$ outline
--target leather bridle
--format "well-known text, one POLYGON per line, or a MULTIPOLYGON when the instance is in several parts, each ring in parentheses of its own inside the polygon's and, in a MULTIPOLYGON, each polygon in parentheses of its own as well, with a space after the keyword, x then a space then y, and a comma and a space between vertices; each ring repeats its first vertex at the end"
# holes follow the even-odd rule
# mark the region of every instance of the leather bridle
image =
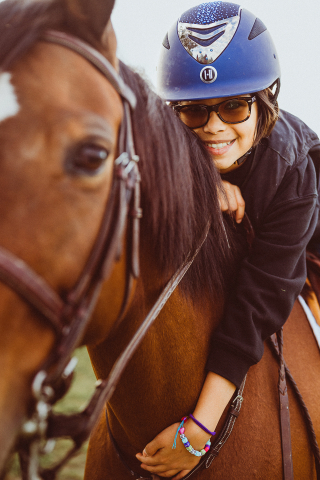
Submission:
MULTIPOLYGON (((107 278, 114 262, 119 256, 129 213, 131 220, 130 228, 131 252, 127 277, 136 278, 139 274, 139 220, 142 215, 140 204, 140 175, 138 165, 139 157, 135 154, 130 111, 136 104, 135 96, 108 61, 99 52, 77 38, 58 31, 48 31, 42 36, 42 40, 64 46, 78 53, 85 58, 104 75, 120 96, 123 103, 123 119, 119 134, 118 157, 115 161, 111 190, 103 216, 99 232, 88 259, 75 285, 63 299, 37 274, 21 260, 0 246, 0 280, 14 291, 34 309, 55 333, 56 339, 54 346, 33 381, 32 391, 35 402, 35 407, 30 419, 23 425, 20 443, 20 454, 24 468, 25 478, 32 479, 38 478, 38 458, 43 448, 43 440, 56 436, 59 421, 55 422, 51 409, 52 404, 67 390, 74 366, 74 362, 69 363, 73 351, 80 343, 99 295, 103 281, 107 278)), ((77 429, 77 433, 70 432, 77 449, 96 419, 96 415, 85 427, 86 432, 77 429)), ((101 400, 97 401, 99 391, 107 386, 100 384, 85 414, 94 407, 95 412, 100 406, 101 400)), ((64 426, 72 424, 71 417, 67 417, 64 426)), ((43 471, 43 479, 47 475, 43 471)))
POLYGON ((131 120, 131 109, 135 108, 136 100, 135 96, 111 65, 99 52, 78 38, 60 31, 48 31, 40 38, 45 41, 61 45, 74 51, 86 59, 103 74, 121 97, 123 104, 124 115, 119 134, 119 157, 115 160, 112 186, 98 234, 90 255, 76 284, 63 299, 35 272, 25 263, 7 250, 0 246, 0 280, 14 291, 40 315, 56 335, 56 341, 49 355, 34 378, 32 385, 34 408, 30 418, 23 424, 18 445, 23 480, 54 479, 57 472, 81 446, 87 439, 102 410, 103 406, 111 397, 124 369, 159 313, 192 264, 207 236, 210 226, 208 225, 197 250, 188 256, 183 264, 167 284, 154 306, 114 365, 107 379, 98 381, 93 395, 88 405, 82 412, 71 415, 56 414, 52 412, 52 405, 65 394, 70 385, 75 363, 71 356, 73 351, 80 343, 99 295, 103 282, 107 277, 115 260, 119 257, 122 249, 122 242, 129 216, 130 257, 127 263, 126 286, 122 305, 117 324, 128 302, 133 278, 139 277, 139 221, 142 216, 140 204, 140 175, 138 165, 139 158, 135 153, 131 120), (66 436, 73 440, 73 447, 59 463, 50 469, 40 469, 39 464, 39 457, 50 450, 54 439, 66 436))

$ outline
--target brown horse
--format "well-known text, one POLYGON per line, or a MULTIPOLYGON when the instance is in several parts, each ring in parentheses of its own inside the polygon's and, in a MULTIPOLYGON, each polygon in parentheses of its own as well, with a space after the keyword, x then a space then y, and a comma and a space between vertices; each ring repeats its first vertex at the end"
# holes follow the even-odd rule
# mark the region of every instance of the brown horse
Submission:
MULTIPOLYGON (((106 29, 112 5, 105 1, 54 0, 45 4, 35 2, 23 7, 14 1, 0 4, 0 60, 3 72, 0 78, 0 87, 9 100, 0 122, 1 188, 1 218, 0 245, 25 261, 62 296, 75 284, 96 237, 110 189, 119 127, 123 113, 120 98, 104 77, 77 54, 62 47, 41 41, 43 32, 53 28, 73 33, 95 46, 117 67, 114 38, 110 26, 106 29)), ((111 430, 129 466, 143 476, 135 456, 156 434, 194 408, 203 382, 210 335, 218 322, 222 311, 222 273, 228 266, 229 251, 216 194, 219 179, 208 157, 193 135, 187 131, 138 76, 122 65, 122 74, 136 94, 138 103, 133 119, 136 146, 141 162, 143 211, 142 236, 140 248, 141 270, 120 325, 112 329, 120 311, 125 289, 125 254, 116 265, 104 285, 83 342, 87 344, 97 377, 105 378, 117 357, 147 313, 170 276, 196 246, 209 219, 213 224, 203 248, 180 287, 174 293, 128 366, 108 407, 111 430)), ((282 462, 277 387, 278 365, 267 345, 262 361, 249 372, 241 414, 231 437, 210 469, 197 474, 197 479, 282 479, 282 462)), ((0 469, 8 455, 32 404, 31 385, 33 378, 54 343, 54 335, 39 315, 8 288, 1 284, 0 387, 0 469)), ((285 328, 285 358, 303 394, 318 433, 320 429, 319 403, 320 381, 317 371, 320 365, 319 352, 300 305, 296 304, 285 328)), ((103 412, 90 441, 86 471, 86 479, 128 479, 133 477, 117 457, 109 437, 103 412)), ((289 391, 295 477, 302 480, 315 478, 315 470, 303 420, 295 399, 289 391)))
MULTIPOLYGON (((0 245, 25 262, 62 297, 75 285, 96 238, 112 181, 113 165, 117 152, 118 134, 123 112, 120 97, 104 77, 83 58, 70 50, 42 41, 43 33, 49 29, 58 29, 77 35, 97 48, 117 67, 115 37, 108 21, 111 9, 111 2, 77 1, 57 2, 3 2, 0 7, 0 51, 2 100, 0 134, 1 142, 1 221, 0 245)), ((158 244, 156 260, 162 262, 164 280, 155 277, 155 289, 163 283, 193 247, 211 215, 209 207, 218 214, 210 240, 214 243, 212 277, 219 277, 222 264, 223 245, 221 239, 222 226, 215 186, 219 180, 210 163, 193 144, 195 140, 158 101, 160 110, 144 155, 145 169, 143 185, 150 198, 145 194, 146 218, 156 235, 154 242, 158 244), (173 139, 168 146, 162 123, 168 120, 167 131, 180 132, 181 144, 177 146, 173 139), (193 148, 200 165, 190 163, 193 148), (159 196, 154 196, 159 186, 159 196)), ((29 416, 32 405, 31 384, 35 374, 52 348, 55 339, 52 330, 44 323, 42 318, 9 288, 1 283, 1 336, 0 363, 2 373, 0 383, 0 465, 1 469, 25 418, 29 416)), ((105 285, 83 343, 97 344, 106 338, 120 311, 125 288, 125 255, 115 266, 109 281, 105 285)))

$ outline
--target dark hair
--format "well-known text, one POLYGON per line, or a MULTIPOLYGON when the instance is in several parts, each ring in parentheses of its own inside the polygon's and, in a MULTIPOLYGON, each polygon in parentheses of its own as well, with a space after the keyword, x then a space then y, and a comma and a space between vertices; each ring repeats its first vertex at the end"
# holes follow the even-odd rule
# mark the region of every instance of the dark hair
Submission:
POLYGON ((253 146, 255 146, 260 142, 262 138, 268 137, 271 133, 279 117, 279 109, 277 101, 274 103, 274 95, 271 88, 268 88, 261 91, 254 93, 257 99, 258 107, 258 119, 256 129, 256 134, 253 146))

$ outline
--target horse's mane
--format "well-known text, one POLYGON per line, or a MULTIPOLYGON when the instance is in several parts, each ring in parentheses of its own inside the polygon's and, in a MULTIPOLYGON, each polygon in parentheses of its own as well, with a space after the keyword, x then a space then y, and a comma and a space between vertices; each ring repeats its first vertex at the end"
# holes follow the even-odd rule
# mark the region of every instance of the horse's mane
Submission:
POLYGON ((212 223, 208 236, 192 268, 192 274, 186 276, 181 286, 185 292, 194 295, 204 290, 213 292, 221 289, 226 277, 226 267, 232 256, 230 227, 224 224, 218 199, 218 190, 221 186, 220 176, 213 163, 210 155, 194 133, 187 128, 175 115, 169 107, 154 93, 140 76, 125 65, 120 63, 121 75, 134 92, 138 101, 133 117, 134 134, 136 149, 140 157, 142 195, 144 216, 142 226, 144 230, 143 235, 148 238, 153 237, 154 253, 164 273, 176 270, 182 263, 187 253, 195 249, 206 227, 208 220, 212 223))
MULTIPOLYGON (((163 274, 167 276, 179 267, 188 253, 196 247, 206 227, 208 220, 213 222, 207 239, 192 268, 192 274, 186 276, 182 284, 183 291, 195 295, 204 289, 211 292, 222 289, 226 263, 231 253, 226 236, 226 232, 218 201, 217 190, 221 184, 220 177, 213 164, 211 157, 196 136, 186 127, 180 121, 160 98, 154 94, 141 77, 121 63, 121 75, 136 94, 138 102, 133 118, 134 134, 137 152, 141 158, 141 165, 144 215, 142 226, 144 238, 152 238, 154 249, 154 255, 163 274)), ((77 30, 77 22, 62 17, 58 1, 53 3, 46 1, 26 3, 16 0, 8 0, 0 4, 0 65, 5 68, 27 52, 47 28, 57 28, 80 36, 90 42, 90 34, 82 28, 81 33, 77 30)))

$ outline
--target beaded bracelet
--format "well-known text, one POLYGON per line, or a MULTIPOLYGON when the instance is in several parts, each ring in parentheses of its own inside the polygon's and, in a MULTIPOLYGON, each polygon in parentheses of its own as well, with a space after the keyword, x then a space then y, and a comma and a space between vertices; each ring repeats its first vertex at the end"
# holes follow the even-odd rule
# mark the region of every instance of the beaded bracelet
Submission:
POLYGON ((173 444, 172 449, 176 449, 176 439, 179 433, 180 433, 180 437, 186 449, 192 454, 196 456, 201 456, 205 455, 206 452, 210 450, 211 443, 210 438, 206 443, 204 448, 200 451, 195 450, 190 444, 190 443, 187 438, 184 434, 185 430, 183 426, 186 421, 187 421, 188 417, 186 416, 181 419, 182 421, 177 430, 174 440, 173 444))
POLYGON ((179 431, 181 440, 185 447, 187 451, 188 451, 192 454, 198 457, 205 455, 210 449, 211 443, 210 439, 206 442, 205 447, 201 450, 199 451, 194 449, 191 445, 184 433, 185 429, 183 427, 179 429, 179 431))

